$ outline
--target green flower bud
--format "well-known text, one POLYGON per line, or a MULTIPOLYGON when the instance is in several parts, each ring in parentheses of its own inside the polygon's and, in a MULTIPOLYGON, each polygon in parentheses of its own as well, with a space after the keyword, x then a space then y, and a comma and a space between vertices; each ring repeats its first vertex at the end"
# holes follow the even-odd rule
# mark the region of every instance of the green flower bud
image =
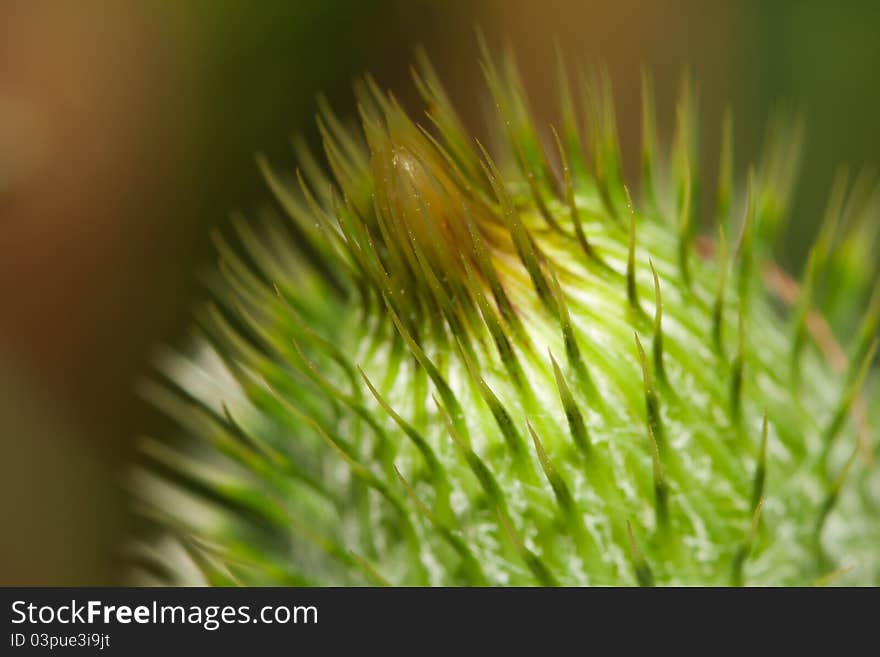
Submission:
MULTIPOLYGON (((711 176, 697 162, 695 100, 685 92, 670 153, 657 150, 650 85, 645 81, 641 190, 631 196, 623 180, 610 83, 604 74, 585 88, 579 109, 560 66, 562 126, 543 133, 534 125, 513 64, 500 68, 487 56, 484 63, 502 143, 491 153, 467 134, 433 71, 424 61, 416 80, 431 119, 421 127, 369 79, 360 88, 361 132, 347 130, 325 105, 320 120, 326 168, 306 152, 294 177, 259 160, 269 186, 288 217, 256 229, 237 219, 235 244, 217 234, 219 262, 210 300, 199 310, 192 351, 167 357, 143 393, 174 419, 181 430, 142 442, 142 457, 132 482, 136 510, 145 521, 131 548, 137 581, 222 584, 567 585, 803 585, 821 581, 880 585, 880 479, 867 402, 880 308, 875 258, 842 259, 833 247, 844 202, 832 208, 800 286, 772 263, 772 241, 784 228, 800 129, 795 122, 774 132, 767 156, 743 188, 734 183, 732 122, 725 120, 714 227, 701 237, 697 198, 711 176), (815 289, 828 271, 846 287, 825 290, 825 306, 847 314, 874 291, 846 357, 829 330, 840 323, 817 307, 815 289)), ((867 201, 844 223, 859 236, 869 230, 867 201)), ((839 242, 860 255, 860 244, 845 236, 839 242)))

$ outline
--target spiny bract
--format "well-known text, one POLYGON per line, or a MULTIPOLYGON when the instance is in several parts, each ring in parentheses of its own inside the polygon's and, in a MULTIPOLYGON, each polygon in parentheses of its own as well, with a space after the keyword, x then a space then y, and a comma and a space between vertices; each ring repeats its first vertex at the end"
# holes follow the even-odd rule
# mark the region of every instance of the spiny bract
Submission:
POLYGON ((415 79, 427 106, 428 128, 415 122, 368 77, 358 89, 361 130, 348 130, 322 101, 318 120, 325 163, 297 144, 300 169, 291 177, 258 160, 269 186, 290 220, 267 220, 260 231, 233 217, 238 246, 216 234, 220 265, 211 281, 212 301, 200 309, 192 352, 168 357, 143 392, 181 427, 165 439, 145 439, 131 490, 146 529, 131 545, 136 581, 225 584, 575 585, 880 583, 880 479, 867 404, 880 305, 876 282, 876 190, 862 178, 848 195, 844 178, 836 184, 801 285, 772 265, 773 243, 785 223, 799 147, 799 123, 781 121, 772 131, 765 157, 740 190, 734 183, 732 123, 725 119, 715 209, 718 236, 698 237, 698 198, 708 176, 698 168, 694 94, 685 87, 670 150, 658 149, 649 78, 643 78, 642 188, 631 195, 623 179, 608 76, 585 76, 575 95, 560 58, 560 128, 536 128, 510 57, 497 64, 486 53, 483 64, 495 110, 492 122, 499 143, 492 155, 469 135, 424 56, 415 79), (828 330, 848 323, 854 330, 848 359, 828 330))

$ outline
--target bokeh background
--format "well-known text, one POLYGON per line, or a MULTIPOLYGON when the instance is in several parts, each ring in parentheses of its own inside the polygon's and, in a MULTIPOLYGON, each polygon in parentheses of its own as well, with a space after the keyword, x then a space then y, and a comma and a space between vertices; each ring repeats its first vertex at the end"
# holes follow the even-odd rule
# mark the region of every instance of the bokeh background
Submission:
POLYGON ((820 217, 836 166, 847 162, 854 170, 880 159, 880 2, 857 2, 565 0, 184 0, 180 2, 4 0, 0 5, 0 584, 102 584, 120 581, 116 548, 126 520, 120 486, 133 438, 153 421, 133 391, 157 344, 178 342, 186 329, 188 304, 198 293, 198 272, 212 260, 206 232, 235 208, 254 214, 269 197, 254 167, 254 154, 262 151, 279 164, 294 165, 289 137, 297 132, 314 142, 315 94, 323 91, 343 115, 351 105, 350 82, 365 69, 409 103, 414 96, 408 70, 414 46, 423 44, 470 122, 479 132, 482 86, 473 27, 480 25, 493 45, 513 44, 538 116, 552 118, 554 40, 572 60, 589 57, 605 62, 612 74, 627 171, 634 173, 638 149, 639 70, 642 63, 653 70, 663 132, 669 133, 682 70, 689 66, 700 89, 705 161, 713 172, 721 113, 728 103, 735 113, 738 165, 758 156, 768 117, 779 100, 795 102, 808 122, 805 157, 784 264, 796 274, 820 217))

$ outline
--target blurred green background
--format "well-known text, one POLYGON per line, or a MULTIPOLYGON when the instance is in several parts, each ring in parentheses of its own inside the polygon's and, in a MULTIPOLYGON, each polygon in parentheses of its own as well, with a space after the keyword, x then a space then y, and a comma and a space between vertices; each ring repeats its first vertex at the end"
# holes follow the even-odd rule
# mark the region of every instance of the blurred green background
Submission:
POLYGON ((119 486, 132 439, 150 420, 132 392, 156 345, 179 340, 187 325, 187 308, 197 291, 197 271, 212 259, 206 232, 236 208, 252 214, 268 199, 253 162, 257 151, 286 166, 294 166, 289 137, 296 132, 314 142, 315 94, 323 91, 342 115, 352 115, 350 81, 367 69, 406 102, 414 101, 409 69, 413 47, 423 43, 468 120, 479 133, 483 90, 473 29, 479 24, 495 46, 509 41, 516 50, 537 114, 549 121, 554 112, 553 45, 556 39, 572 61, 590 56, 607 63, 614 85, 627 172, 637 171, 640 65, 653 70, 663 132, 669 134, 681 72, 689 65, 700 89, 705 165, 714 177, 721 112, 729 102, 735 114, 738 173, 759 153, 766 123, 778 100, 793 101, 808 120, 805 160, 782 264, 796 273, 814 233, 837 165, 847 162, 853 170, 880 161, 880 2, 766 2, 514 0, 240 0, 40 2, 7 0, 0 7, 0 539, 0 584, 113 583, 119 576, 115 551, 125 515, 119 486))

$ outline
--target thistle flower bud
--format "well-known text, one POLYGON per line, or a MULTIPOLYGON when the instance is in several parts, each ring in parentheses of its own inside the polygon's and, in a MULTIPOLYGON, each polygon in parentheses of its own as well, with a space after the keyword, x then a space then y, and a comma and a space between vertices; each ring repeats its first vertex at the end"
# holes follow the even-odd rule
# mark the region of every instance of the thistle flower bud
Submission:
MULTIPOLYGON (((363 134, 345 129, 324 103, 319 121, 327 170, 304 151, 295 185, 261 158, 261 169, 292 225, 268 224, 262 233, 236 222, 237 248, 218 235, 220 280, 197 318, 197 352, 167 360, 143 392, 178 423, 180 431, 161 440, 145 440, 133 487, 137 512, 152 531, 132 543, 138 581, 274 584, 530 585, 811 584, 851 564, 840 583, 880 584, 877 442, 870 432, 878 318, 877 259, 853 258, 845 294, 870 302, 846 355, 830 329, 839 323, 816 305, 814 289, 827 262, 845 271, 833 244, 854 245, 835 219, 822 232, 801 285, 772 264, 773 242, 786 216, 801 128, 773 133, 767 161, 751 171, 745 188, 735 187, 732 122, 726 118, 719 175, 698 170, 695 97, 686 89, 671 153, 658 153, 652 98, 644 98, 643 190, 623 182, 609 78, 602 74, 579 95, 571 92, 561 63, 562 130, 543 134, 532 121, 512 59, 499 68, 486 53, 484 68, 506 144, 493 155, 468 135, 426 59, 415 81, 429 108, 430 127, 419 127, 368 78, 358 92, 363 134), (700 237, 696 201, 701 184, 718 179, 717 227, 700 237), (583 140, 575 98, 581 97, 590 140, 583 140)), ((872 231, 863 184, 855 201, 832 206, 854 208, 845 225, 860 235, 872 231)), ((826 290, 829 309, 853 307, 826 290)))

